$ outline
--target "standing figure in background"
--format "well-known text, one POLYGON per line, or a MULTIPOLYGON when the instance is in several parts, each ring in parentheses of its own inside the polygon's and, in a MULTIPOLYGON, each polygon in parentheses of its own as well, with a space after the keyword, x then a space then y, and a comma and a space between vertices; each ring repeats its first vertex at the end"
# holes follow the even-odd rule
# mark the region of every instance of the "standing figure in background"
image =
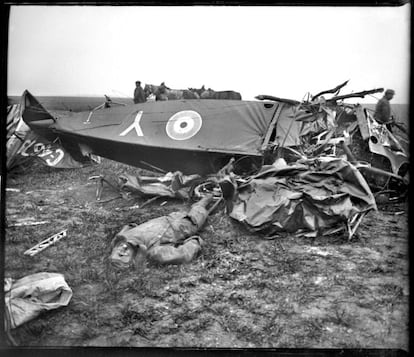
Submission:
POLYGON ((134 104, 146 102, 146 97, 144 91, 141 86, 141 82, 139 81, 135 81, 136 87, 134 91, 134 104))
POLYGON ((393 121, 393 119, 391 115, 391 111, 390 100, 394 97, 395 91, 391 89, 387 89, 384 94, 383 98, 380 99, 377 104, 375 109, 374 118, 381 124, 385 124, 387 128, 390 132, 392 132, 391 128, 391 124, 393 121))

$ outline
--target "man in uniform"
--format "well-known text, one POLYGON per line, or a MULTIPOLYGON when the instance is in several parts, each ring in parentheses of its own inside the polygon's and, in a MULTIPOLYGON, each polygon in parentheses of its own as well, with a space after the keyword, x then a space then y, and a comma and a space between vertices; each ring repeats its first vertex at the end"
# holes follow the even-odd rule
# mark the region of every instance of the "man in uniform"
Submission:
POLYGON ((374 118, 381 124, 385 124, 388 130, 391 131, 391 124, 393 121, 393 119, 391 115, 391 108, 390 103, 389 101, 394 97, 395 91, 391 89, 387 89, 384 94, 383 98, 380 99, 377 104, 375 109, 374 118))
POLYGON ((141 82, 139 81, 135 81, 136 87, 134 91, 134 104, 146 102, 146 97, 144 91, 141 86, 141 82))
POLYGON ((120 232, 115 236, 112 242, 112 252, 110 257, 111 263, 120 268, 127 268, 134 265, 139 268, 147 257, 152 260, 162 264, 178 264, 190 262, 201 251, 202 239, 198 236, 193 235, 202 227, 208 216, 214 209, 219 201, 216 202, 211 208, 207 209, 207 207, 213 200, 213 195, 207 195, 199 201, 193 204, 189 212, 174 212, 168 215, 152 219, 140 225, 132 224, 124 226, 120 232))

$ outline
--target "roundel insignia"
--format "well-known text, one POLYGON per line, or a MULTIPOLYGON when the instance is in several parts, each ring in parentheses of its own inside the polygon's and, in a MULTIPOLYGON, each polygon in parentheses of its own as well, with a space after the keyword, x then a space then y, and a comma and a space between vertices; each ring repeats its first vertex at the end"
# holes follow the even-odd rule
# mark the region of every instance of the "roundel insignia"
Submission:
POLYGON ((194 136, 200 129, 202 125, 202 119, 199 113, 195 111, 189 110, 178 112, 171 116, 166 125, 166 132, 168 136, 172 139, 177 140, 185 140, 190 138, 194 136))

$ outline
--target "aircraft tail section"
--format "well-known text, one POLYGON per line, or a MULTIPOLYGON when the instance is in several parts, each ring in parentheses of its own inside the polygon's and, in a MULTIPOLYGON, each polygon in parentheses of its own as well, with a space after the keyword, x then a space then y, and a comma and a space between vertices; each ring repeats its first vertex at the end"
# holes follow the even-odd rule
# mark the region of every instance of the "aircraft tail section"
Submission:
POLYGON ((24 158, 33 157, 39 158, 41 162, 49 166, 59 168, 78 168, 83 166, 92 162, 89 157, 84 157, 79 149, 78 145, 70 142, 63 142, 59 136, 59 134, 55 127, 56 119, 41 105, 37 99, 26 90, 21 97, 19 115, 27 125, 26 130, 20 138, 14 151, 9 150, 8 155, 17 155, 24 158))
POLYGON ((21 104, 21 109, 22 117, 25 123, 35 132, 49 140, 53 140, 56 136, 53 132, 51 127, 56 121, 55 119, 39 102, 29 91, 25 90, 22 96, 20 106, 21 104))

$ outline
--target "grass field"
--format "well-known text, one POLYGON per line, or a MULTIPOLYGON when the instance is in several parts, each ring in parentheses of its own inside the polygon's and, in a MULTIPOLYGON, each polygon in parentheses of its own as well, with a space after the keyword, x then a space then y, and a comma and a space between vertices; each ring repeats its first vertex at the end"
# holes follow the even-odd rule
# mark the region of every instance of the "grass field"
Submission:
POLYGON ((176 347, 373 348, 408 349, 409 284, 408 269, 408 215, 406 202, 383 206, 365 218, 352 241, 342 236, 307 239, 287 235, 271 240, 252 233, 220 211, 214 213, 200 233, 205 242, 201 256, 189 264, 181 266, 159 266, 148 262, 142 270, 119 271, 109 268, 107 262, 112 238, 127 222, 141 223, 149 219, 189 207, 189 203, 175 200, 157 200, 142 209, 135 207, 145 202, 142 198, 122 199, 107 185, 103 192, 102 203, 95 200, 95 186, 87 178, 101 173, 111 177, 122 172, 137 173, 136 169, 104 159, 102 165, 70 170, 56 170, 34 163, 19 172, 9 172, 7 187, 17 190, 6 192, 6 214, 5 275, 16 279, 39 271, 61 272, 74 293, 69 306, 50 311, 10 332, 17 346, 93 346, 176 347), (68 228, 68 237, 33 257, 24 256, 23 252, 37 243, 64 228, 68 228), (16 222, 49 221, 39 226, 13 226, 16 222))

